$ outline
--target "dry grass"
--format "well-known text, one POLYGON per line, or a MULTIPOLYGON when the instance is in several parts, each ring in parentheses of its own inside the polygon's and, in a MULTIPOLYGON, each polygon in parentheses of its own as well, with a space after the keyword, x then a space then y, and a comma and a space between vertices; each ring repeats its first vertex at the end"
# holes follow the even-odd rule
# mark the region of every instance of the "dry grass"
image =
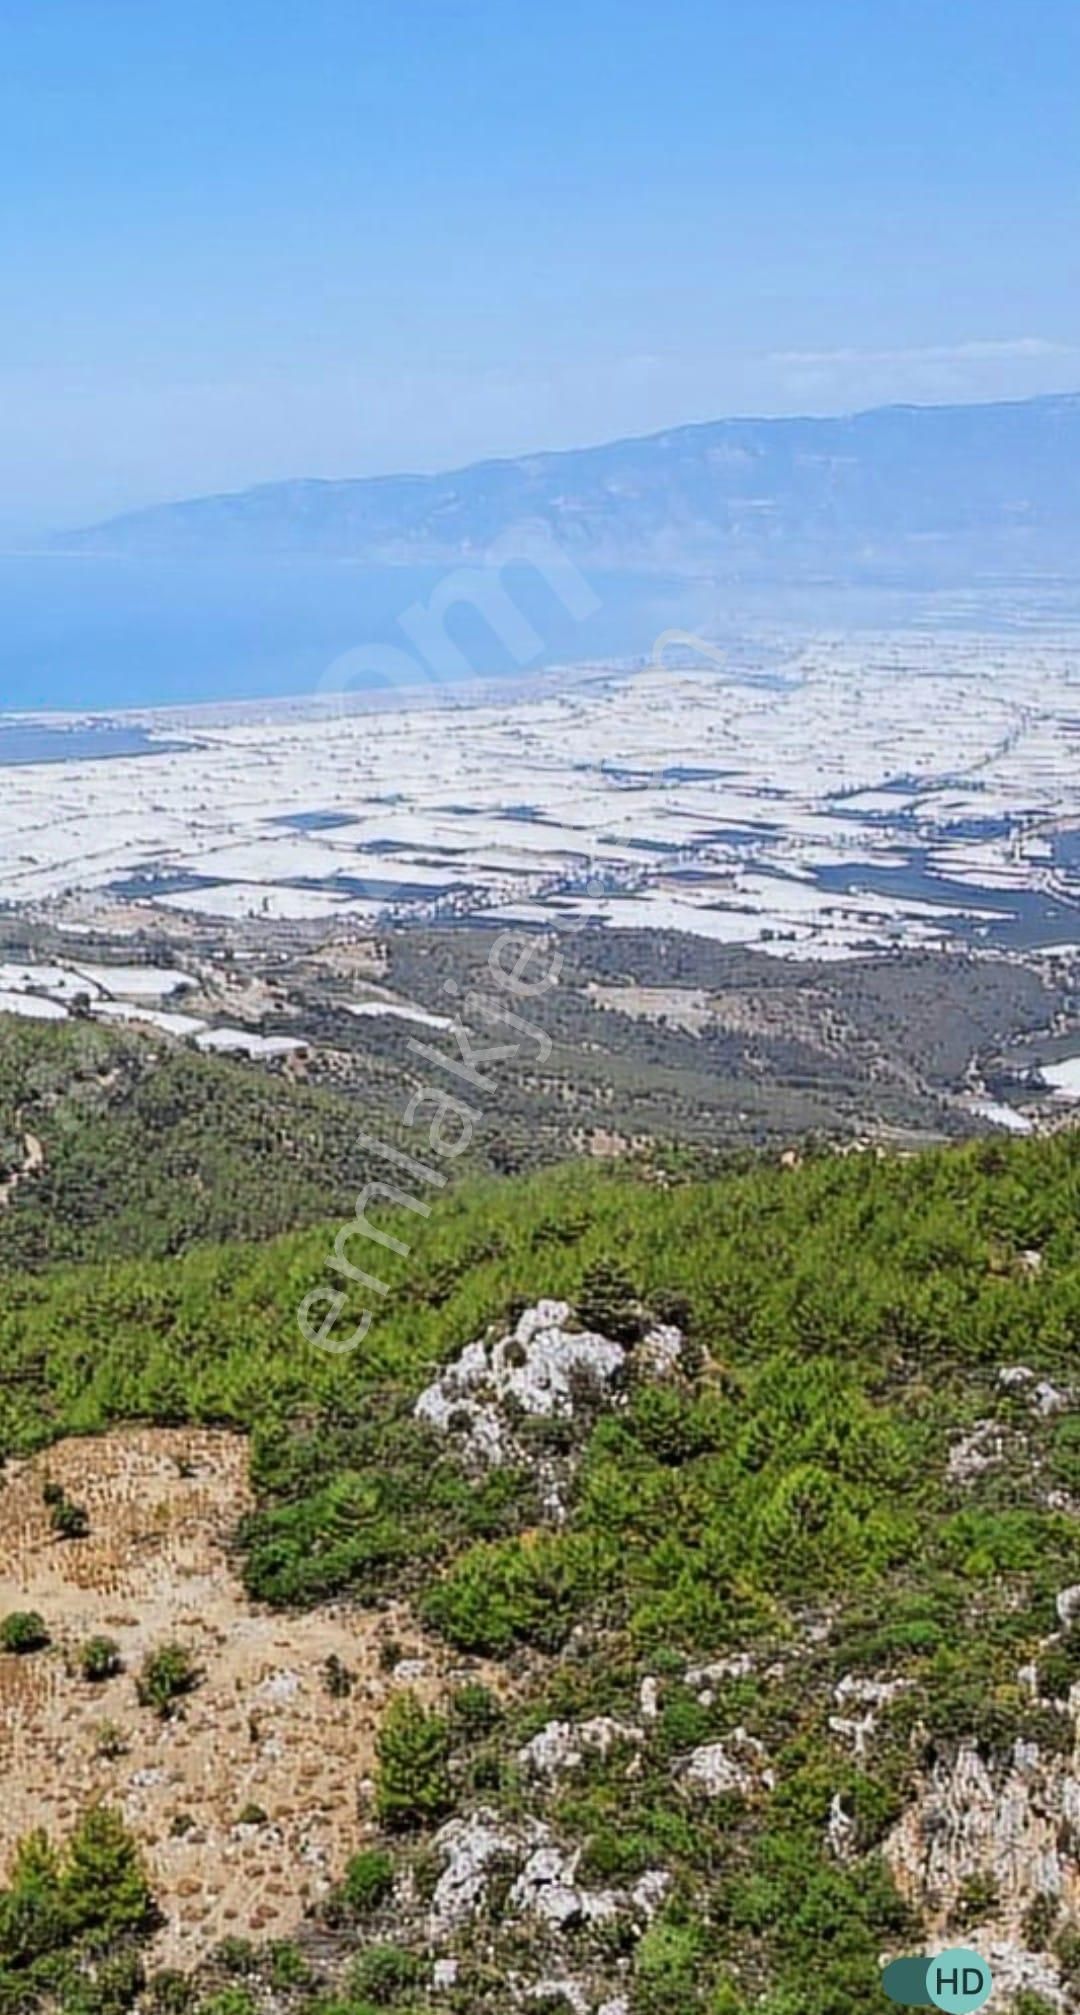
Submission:
POLYGON ((363 1839, 362 1785, 372 1765, 374 1731, 394 1681, 380 1667, 380 1651, 389 1637, 427 1665, 420 1691, 439 1692, 440 1660, 402 1611, 373 1618, 336 1606, 293 1617, 258 1609, 246 1599, 228 1554, 230 1536, 250 1501, 245 1440, 223 1432, 146 1429, 65 1442, 27 1463, 10 1466, 0 1483, 0 1613, 29 1608, 42 1612, 54 1640, 51 1650, 26 1657, 0 1654, 0 1863, 6 1871, 14 1844, 35 1825, 65 1835, 88 1800, 100 1795, 120 1809, 143 1846, 166 1922, 152 1955, 158 1964, 190 1964, 227 1933, 284 1936, 296 1929, 307 1903, 325 1891, 363 1839), (146 1652, 174 1639, 189 1647, 206 1676, 174 1719, 162 1722, 136 1701, 134 1674, 146 1652), (91 1535, 79 1541, 57 1541, 41 1496, 44 1481, 53 1480, 90 1512, 91 1535), (100 1633, 118 1641, 126 1670, 102 1685, 84 1681, 71 1661, 81 1642, 100 1633), (351 1695, 332 1700, 322 1670, 332 1653, 357 1676, 351 1695), (125 1748, 119 1757, 101 1754, 101 1724, 112 1724, 125 1748), (239 1814, 251 1804, 264 1809, 266 1824, 240 1826, 239 1814))

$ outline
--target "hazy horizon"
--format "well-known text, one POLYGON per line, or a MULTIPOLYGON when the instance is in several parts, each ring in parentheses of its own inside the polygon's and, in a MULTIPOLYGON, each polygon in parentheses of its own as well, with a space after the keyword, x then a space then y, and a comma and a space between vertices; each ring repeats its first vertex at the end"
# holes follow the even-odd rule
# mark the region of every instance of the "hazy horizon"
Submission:
POLYGON ((1024 397, 1080 381, 1080 278, 1074 265, 1074 91, 1080 20, 1062 0, 1038 8, 1039 33, 1015 0, 991 0, 973 16, 920 3, 901 14, 772 0, 755 11, 559 0, 534 19, 488 0, 421 1, 393 17, 341 0, 314 0, 299 18, 240 1, 225 20, 203 0, 174 15, 117 0, 85 0, 80 9, 16 10, 5 37, 0 148, 10 200, 0 233, 8 291, 0 337, 0 527, 29 534, 84 524, 170 498, 238 491, 268 481, 454 469, 484 459, 624 438, 724 414, 840 413, 894 402, 949 403, 1024 397))
MULTIPOLYGON (((251 490, 273 488, 291 484, 330 484, 390 478, 408 479, 442 475, 451 476, 491 464, 513 464, 551 455, 575 455, 618 444, 618 440, 635 441, 717 425, 752 425, 787 420, 855 419, 896 410, 932 411, 988 405, 1027 405, 1039 400, 1080 399, 1080 376, 1077 383, 1049 387, 1043 392, 992 401, 976 397, 953 400, 888 400, 868 406, 794 407, 789 411, 741 411, 690 416, 656 427, 632 429, 621 437, 592 437, 540 446, 532 443, 455 463, 420 464, 360 472, 346 467, 333 474, 313 475, 302 467, 286 475, 251 484, 238 484, 219 491, 183 492, 147 498, 108 519, 88 520, 90 526, 149 510, 206 499, 241 497, 251 490)), ((87 528, 81 525, 35 527, 41 537, 50 538, 87 528)), ((13 550, 21 557, 32 548, 16 543, 13 550)))

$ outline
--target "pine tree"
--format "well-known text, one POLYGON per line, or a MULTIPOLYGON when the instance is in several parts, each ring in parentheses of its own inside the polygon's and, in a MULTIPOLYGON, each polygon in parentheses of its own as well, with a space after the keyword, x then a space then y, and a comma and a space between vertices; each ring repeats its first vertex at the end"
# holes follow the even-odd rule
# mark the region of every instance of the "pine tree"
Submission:
POLYGON ((116 1811, 96 1803, 85 1811, 70 1841, 63 1870, 62 1893, 75 1932, 101 1935, 106 1939, 147 1929, 153 1916, 152 1896, 136 1843, 116 1811))
POLYGON ((376 1744, 378 1761, 377 1812, 382 1824, 395 1828, 418 1826, 442 1817, 453 1802, 448 1768, 449 1734, 447 1722, 436 1712, 426 1709, 414 1693, 404 1692, 392 1701, 381 1726, 376 1744))

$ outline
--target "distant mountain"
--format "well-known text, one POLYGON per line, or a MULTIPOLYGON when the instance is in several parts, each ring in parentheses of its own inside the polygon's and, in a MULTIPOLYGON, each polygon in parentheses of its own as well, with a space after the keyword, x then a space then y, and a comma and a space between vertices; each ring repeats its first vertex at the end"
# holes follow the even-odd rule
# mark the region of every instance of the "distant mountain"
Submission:
POLYGON ((884 573, 931 578, 1080 571, 1080 393, 1005 404, 884 408, 840 418, 738 419, 695 425, 591 448, 479 463, 447 474, 285 482, 143 510, 62 538, 65 550, 168 556, 348 558, 365 564, 450 563, 481 557, 496 540, 528 521, 544 523, 576 559, 596 567, 680 571, 764 578, 821 574, 842 578, 884 573))

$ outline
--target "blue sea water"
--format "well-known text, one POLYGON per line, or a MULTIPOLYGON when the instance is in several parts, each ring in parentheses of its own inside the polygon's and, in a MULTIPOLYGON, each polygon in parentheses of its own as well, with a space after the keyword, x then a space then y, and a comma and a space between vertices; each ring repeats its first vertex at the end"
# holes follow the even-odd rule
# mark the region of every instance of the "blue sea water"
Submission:
MULTIPOLYGON (((433 673, 412 644, 406 621, 448 582, 446 568, 364 567, 334 559, 169 559, 54 553, 0 555, 0 713, 93 712, 305 697, 340 688, 351 693, 429 683, 433 673)), ((1080 597, 1074 587, 1033 607, 1031 595, 1004 591, 964 597, 855 586, 822 580, 710 580, 590 570, 585 577, 596 606, 583 621, 571 613, 534 571, 509 569, 503 580, 512 616, 530 625, 536 649, 510 649, 473 606, 455 604, 446 616, 447 647, 435 672, 439 685, 461 678, 506 680, 554 665, 647 660, 665 631, 682 630, 744 651, 748 638, 921 625, 1028 629, 1039 612, 1056 623, 1080 621, 1080 597)))
MULTIPOLYGON (((0 557, 0 712, 99 711, 300 696, 317 693, 346 654, 349 690, 387 684, 377 653, 397 651, 389 681, 406 682, 413 649, 400 618, 438 589, 446 570, 434 568, 367 568, 327 561, 213 563, 47 554, 0 557)), ((446 626, 463 662, 442 668, 440 676, 504 677, 550 664, 647 656, 665 628, 715 622, 718 600, 708 585, 654 577, 597 574, 588 580, 598 606, 585 620, 577 620, 536 576, 506 581, 515 606, 527 618, 541 646, 523 663, 468 605, 451 611, 446 626)), ((416 682, 430 675, 417 657, 416 682)))

